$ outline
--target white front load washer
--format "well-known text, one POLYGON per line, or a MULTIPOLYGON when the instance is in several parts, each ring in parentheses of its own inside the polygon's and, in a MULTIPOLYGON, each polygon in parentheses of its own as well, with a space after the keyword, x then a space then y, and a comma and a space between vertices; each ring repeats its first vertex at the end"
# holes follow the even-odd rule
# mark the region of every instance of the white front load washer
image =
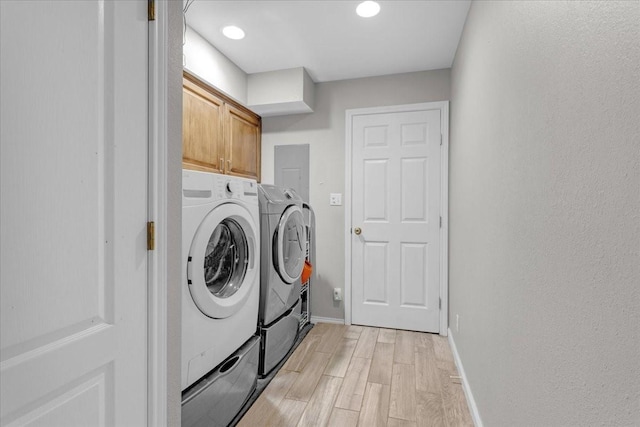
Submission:
POLYGON ((187 389, 227 359, 245 344, 256 333, 259 303, 260 255, 259 211, 257 183, 253 180, 197 171, 183 170, 182 311, 182 390, 187 389))
POLYGON ((306 255, 307 236, 302 208, 303 201, 293 190, 262 184, 258 186, 259 192, 262 244, 261 260, 260 305, 259 321, 261 340, 260 374, 265 376, 283 359, 292 347, 297 337, 301 312, 301 306, 299 302, 301 285, 300 279, 306 255))

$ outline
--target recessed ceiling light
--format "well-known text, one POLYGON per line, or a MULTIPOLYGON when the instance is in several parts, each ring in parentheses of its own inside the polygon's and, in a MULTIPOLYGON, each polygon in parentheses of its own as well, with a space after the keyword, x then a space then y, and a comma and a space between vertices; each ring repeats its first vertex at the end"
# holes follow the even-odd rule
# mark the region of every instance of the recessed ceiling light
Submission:
POLYGON ((373 1, 364 1, 358 5, 356 11, 359 16, 367 18, 372 17, 378 14, 380 10, 380 6, 377 2, 373 1))
POLYGON ((236 26, 230 25, 232 26, 227 26, 222 29, 222 33, 227 37, 234 40, 238 40, 242 39, 246 36, 245 35, 244 31, 240 28, 236 26))

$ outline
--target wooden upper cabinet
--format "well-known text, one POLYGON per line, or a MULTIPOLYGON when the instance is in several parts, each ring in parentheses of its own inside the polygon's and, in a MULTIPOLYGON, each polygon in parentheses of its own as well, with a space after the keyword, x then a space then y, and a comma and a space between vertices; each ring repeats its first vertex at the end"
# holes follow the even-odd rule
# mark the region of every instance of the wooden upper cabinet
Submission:
POLYGON ((188 169, 252 178, 260 182, 261 126, 261 118, 249 110, 185 71, 183 81, 183 168, 188 169))
POLYGON ((225 105, 227 130, 225 151, 227 162, 225 166, 226 173, 237 176, 252 177, 259 181, 261 156, 260 150, 261 144, 261 127, 260 118, 249 114, 231 105, 225 105))
POLYGON ((224 169, 223 163, 224 151, 223 132, 224 104, 223 100, 185 79, 183 86, 183 168, 211 172, 222 173, 224 169))

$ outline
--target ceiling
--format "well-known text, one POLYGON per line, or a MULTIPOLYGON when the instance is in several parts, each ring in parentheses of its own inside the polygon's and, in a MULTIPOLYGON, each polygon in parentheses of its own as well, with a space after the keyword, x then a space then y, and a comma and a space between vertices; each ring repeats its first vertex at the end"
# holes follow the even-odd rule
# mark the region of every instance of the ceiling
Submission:
POLYGON ((187 24, 248 74, 300 67, 305 67, 314 81, 319 82, 446 68, 451 67, 471 0, 427 1, 379 1, 382 10, 376 17, 362 18, 354 13, 359 1, 340 0, 326 1, 238 1, 196 0, 190 5, 186 16, 187 24), (243 40, 229 40, 220 32, 225 25, 235 25, 245 30, 246 36, 243 40))

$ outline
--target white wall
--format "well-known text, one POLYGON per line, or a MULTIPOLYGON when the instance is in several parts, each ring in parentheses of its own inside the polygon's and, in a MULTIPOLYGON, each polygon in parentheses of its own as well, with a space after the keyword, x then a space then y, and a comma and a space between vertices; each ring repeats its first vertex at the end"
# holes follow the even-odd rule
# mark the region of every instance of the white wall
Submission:
POLYGON ((199 77, 206 82, 224 92, 244 105, 247 104, 247 74, 238 67, 214 47, 195 31, 191 28, 187 26, 183 51, 184 59, 184 68, 199 77))
POLYGON ((460 332, 451 321, 454 339, 485 426, 640 426, 640 2, 534 2, 473 1, 452 70, 450 181, 450 316, 460 315, 460 332))
POLYGON ((312 316, 344 319, 344 309, 341 303, 334 303, 332 297, 333 287, 344 288, 344 207, 329 206, 329 193, 344 193, 345 113, 347 109, 445 100, 449 100, 450 80, 450 69, 322 83, 316 84, 315 113, 263 118, 262 153, 262 179, 264 183, 274 183, 274 146, 288 144, 310 144, 310 203, 316 212, 317 222, 317 277, 312 289, 312 316))
POLYGON ((315 89, 315 84, 303 67, 289 69, 248 74, 248 107, 263 117, 313 112, 315 89))

